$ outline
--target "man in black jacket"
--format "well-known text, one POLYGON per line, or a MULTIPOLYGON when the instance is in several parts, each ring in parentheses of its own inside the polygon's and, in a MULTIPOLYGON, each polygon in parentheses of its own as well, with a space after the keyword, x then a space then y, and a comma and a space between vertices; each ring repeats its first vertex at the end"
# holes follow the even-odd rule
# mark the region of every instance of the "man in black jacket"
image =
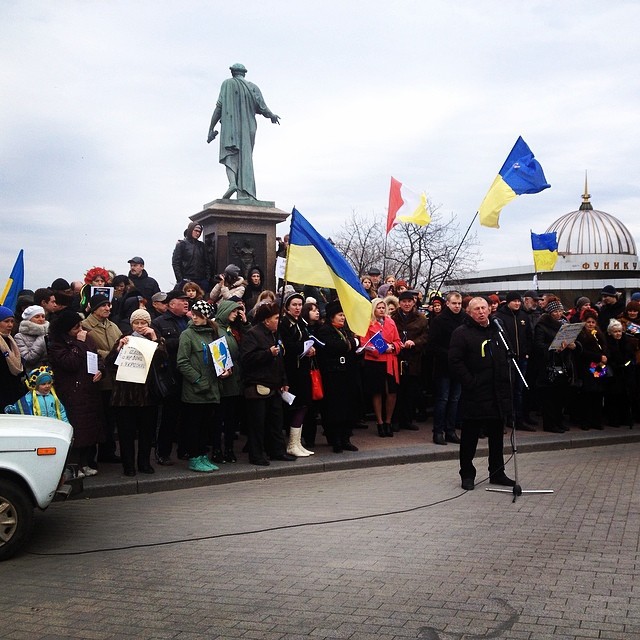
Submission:
POLYGON ((433 436, 433 443, 445 446, 448 442, 461 443, 455 431, 458 420, 458 407, 461 390, 460 384, 457 380, 452 380, 449 372, 448 359, 449 348, 452 334, 463 322, 465 315, 462 311, 462 295, 456 291, 447 293, 445 306, 440 314, 432 318, 429 330, 428 349, 433 356, 434 395, 433 436))
POLYGON ((160 291, 159 285, 155 279, 149 276, 145 268, 144 260, 140 256, 136 256, 128 261, 130 266, 128 277, 138 292, 146 301, 146 305, 149 310, 153 307, 151 301, 153 295, 160 291))
POLYGON ((211 287, 211 271, 208 258, 206 245, 200 239, 203 229, 202 224, 192 221, 184 231, 184 239, 177 242, 172 257, 172 266, 176 280, 176 289, 181 289, 184 284, 189 281, 197 283, 205 291, 209 291, 211 287))
POLYGON ((489 446, 489 471, 491 483, 506 486, 514 486, 515 482, 506 476, 504 469, 503 446, 503 425, 511 410, 511 396, 508 371, 509 365, 506 352, 495 327, 489 320, 489 304, 484 298, 476 297, 469 302, 464 323, 453 332, 449 352, 449 369, 452 377, 460 382, 462 387, 461 408, 463 416, 460 451, 460 472, 463 490, 474 489, 476 470, 473 464, 480 432, 487 433, 489 446))
MULTIPOLYGON (((508 343, 512 351, 523 376, 526 376, 528 363, 533 349, 533 328, 529 316, 522 309, 522 299, 517 292, 509 292, 506 297, 506 304, 500 306, 494 316, 501 324, 506 334, 508 343)), ((515 424, 517 429, 528 431, 536 431, 535 427, 527 424, 524 419, 524 412, 523 397, 525 389, 522 380, 516 371, 512 371, 512 383, 514 394, 515 424)))
MULTIPOLYGON (((169 365, 174 378, 177 384, 173 393, 163 398, 160 423, 158 430, 156 445, 156 459, 159 465, 172 466, 171 453, 182 411, 181 392, 182 379, 177 369, 177 354, 180 335, 188 326, 188 297, 181 291, 173 290, 166 295, 165 302, 168 306, 167 311, 153 320, 151 325, 159 339, 164 339, 169 365)), ((179 454, 181 449, 179 436, 179 454)))

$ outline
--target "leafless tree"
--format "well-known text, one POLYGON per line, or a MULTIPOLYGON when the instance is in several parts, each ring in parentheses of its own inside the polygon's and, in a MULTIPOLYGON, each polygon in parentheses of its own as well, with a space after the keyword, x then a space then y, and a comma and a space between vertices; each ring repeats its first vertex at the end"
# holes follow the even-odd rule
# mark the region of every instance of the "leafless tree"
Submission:
POLYGON ((365 274, 370 267, 379 267, 385 275, 392 274, 406 281, 409 287, 426 293, 441 288, 444 280, 455 280, 474 270, 478 257, 476 233, 468 234, 456 256, 456 252, 462 242, 465 229, 461 232, 456 218, 453 214, 444 220, 437 208, 428 203, 432 222, 425 226, 401 223, 395 226, 385 239, 386 218, 383 214, 365 216, 354 211, 340 232, 333 236, 336 247, 343 253, 358 274, 365 274))

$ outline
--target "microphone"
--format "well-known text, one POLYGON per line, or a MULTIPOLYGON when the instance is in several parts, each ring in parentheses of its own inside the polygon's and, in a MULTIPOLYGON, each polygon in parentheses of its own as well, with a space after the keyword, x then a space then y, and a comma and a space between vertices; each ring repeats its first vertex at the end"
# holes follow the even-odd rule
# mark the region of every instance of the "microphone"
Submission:
POLYGON ((497 318, 492 318, 491 322, 495 325, 500 332, 501 333, 505 332, 504 331, 504 328, 500 322, 497 318))

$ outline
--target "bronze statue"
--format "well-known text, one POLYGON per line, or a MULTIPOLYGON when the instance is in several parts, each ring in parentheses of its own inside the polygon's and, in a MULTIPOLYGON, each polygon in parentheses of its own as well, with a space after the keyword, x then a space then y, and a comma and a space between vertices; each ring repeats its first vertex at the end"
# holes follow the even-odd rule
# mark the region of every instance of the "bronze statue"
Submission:
POLYGON ((215 127, 220 121, 221 131, 219 162, 225 165, 230 187, 222 197, 227 200, 236 192, 238 198, 256 199, 256 193, 252 154, 257 126, 255 117, 256 113, 271 119, 272 123, 279 124, 279 117, 269 110, 258 87, 244 78, 248 70, 241 64, 235 64, 230 67, 232 78, 225 80, 222 84, 219 97, 211 121, 207 142, 211 142, 219 134, 215 127))

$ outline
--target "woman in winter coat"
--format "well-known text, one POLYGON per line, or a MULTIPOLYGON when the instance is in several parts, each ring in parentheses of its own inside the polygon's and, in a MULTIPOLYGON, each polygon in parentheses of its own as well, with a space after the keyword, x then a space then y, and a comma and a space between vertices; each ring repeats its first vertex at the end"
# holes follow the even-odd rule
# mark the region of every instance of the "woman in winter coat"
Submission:
POLYGON ((351 443, 352 425, 357 421, 360 407, 357 379, 357 365, 355 361, 355 353, 358 343, 356 339, 346 327, 346 319, 340 302, 336 300, 328 303, 325 308, 326 322, 316 331, 317 339, 324 344, 318 346, 317 358, 322 377, 324 397, 320 404, 325 434, 335 453, 341 453, 345 450, 350 451, 358 451, 357 447, 351 443))
POLYGON ((218 329, 217 338, 225 337, 226 342, 233 365, 227 376, 218 378, 220 389, 220 410, 216 412, 213 428, 213 445, 212 462, 216 463, 225 462, 234 464, 237 460, 233 448, 235 434, 239 429, 242 389, 240 350, 239 344, 243 335, 238 323, 240 314, 244 319, 244 313, 242 305, 237 302, 224 300, 219 303, 216 315, 216 322, 218 329), (224 454, 223 451, 223 435, 224 437, 224 454))
POLYGON ((11 334, 15 323, 13 311, 8 307, 0 305, 0 348, 2 355, 0 359, 0 412, 6 406, 14 403, 24 395, 24 387, 22 381, 24 374, 24 369, 19 348, 11 334))
POLYGON ((49 361, 55 375, 57 393, 67 412, 68 417, 74 431, 72 458, 80 467, 85 475, 92 476, 98 472, 88 465, 93 457, 93 452, 103 433, 103 409, 99 384, 104 372, 104 362, 97 352, 97 347, 91 336, 81 325, 81 316, 76 312, 66 309, 51 324, 49 338, 49 361), (88 353, 94 353, 98 363, 98 372, 88 374, 88 353))
POLYGON ((225 268, 224 273, 217 276, 217 281, 210 293, 210 299, 214 304, 223 299, 227 300, 233 297, 241 300, 245 292, 246 283, 241 275, 241 269, 232 263, 225 268))
POLYGON ((534 329, 533 351, 532 358, 535 363, 535 369, 538 373, 536 384, 541 391, 540 395, 544 431, 555 433, 563 433, 569 429, 563 425, 563 414, 570 383, 574 376, 572 353, 576 347, 575 343, 568 345, 564 342, 558 349, 548 350, 564 321, 564 309, 559 299, 554 297, 549 300, 545 308, 545 312, 538 321, 534 329))
POLYGON ((189 462, 189 469, 198 472, 210 472, 218 469, 207 457, 206 448, 211 439, 211 431, 216 409, 220 402, 220 390, 209 345, 218 337, 218 326, 212 321, 213 307, 206 301, 197 301, 191 309, 192 318, 187 328, 180 334, 177 356, 177 367, 182 376, 182 392, 181 397, 184 407, 185 418, 182 427, 184 432, 189 462))
POLYGON ((626 426, 633 427, 632 402, 634 390, 636 362, 635 363, 636 352, 632 337, 624 334, 622 323, 615 319, 611 319, 607 328, 607 344, 609 351, 609 358, 608 365, 613 375, 605 378, 605 386, 604 405, 609 424, 614 427, 626 426))
POLYGON ((365 392, 371 394, 373 407, 377 422, 378 436, 383 437, 393 437, 391 422, 396 402, 397 392, 399 384, 399 366, 397 357, 402 345, 395 322, 387 314, 387 306, 382 298, 374 298, 371 303, 372 309, 371 323, 366 334, 361 340, 365 352, 364 369, 364 384, 365 392), (373 336, 381 331, 381 339, 372 341, 373 336))
POLYGON ((586 308, 581 315, 581 321, 586 323, 577 338, 578 348, 576 352, 576 372, 582 383, 578 397, 581 428, 586 431, 590 428, 602 430, 603 399, 605 378, 609 352, 605 335, 599 330, 597 320, 598 314, 594 309, 586 308))
POLYGON ((283 421, 281 392, 288 391, 288 387, 283 358, 283 348, 276 335, 278 327, 280 309, 277 303, 266 303, 257 307, 255 314, 256 323, 243 337, 240 347, 244 389, 245 423, 248 438, 249 460, 252 464, 266 466, 270 464, 269 458, 286 461, 294 461, 298 458, 287 453, 282 427, 283 421))
POLYGON ((138 442, 137 461, 137 468, 141 473, 150 474, 156 472, 150 463, 150 456, 156 428, 159 404, 161 399, 154 394, 153 374, 150 368, 145 384, 117 380, 118 366, 115 362, 120 351, 129 341, 133 337, 149 340, 158 344, 152 360, 151 367, 158 366, 161 359, 167 356, 163 338, 158 338, 151 326, 150 314, 144 308, 133 311, 130 320, 132 331, 131 336, 123 336, 117 341, 107 359, 107 365, 113 368, 113 386, 111 394, 111 404, 115 411, 121 459, 125 476, 136 476, 136 458, 135 445, 136 437, 138 442))
POLYGON ((41 306, 35 305, 31 305, 23 311, 18 333, 14 337, 15 341, 18 346, 26 372, 48 363, 46 337, 49 330, 49 323, 45 317, 45 311, 41 306))
POLYGON ((258 300, 259 295, 264 291, 264 277, 262 271, 259 267, 255 266, 248 271, 248 280, 243 297, 242 298, 245 304, 245 309, 251 309, 254 307, 258 300))

